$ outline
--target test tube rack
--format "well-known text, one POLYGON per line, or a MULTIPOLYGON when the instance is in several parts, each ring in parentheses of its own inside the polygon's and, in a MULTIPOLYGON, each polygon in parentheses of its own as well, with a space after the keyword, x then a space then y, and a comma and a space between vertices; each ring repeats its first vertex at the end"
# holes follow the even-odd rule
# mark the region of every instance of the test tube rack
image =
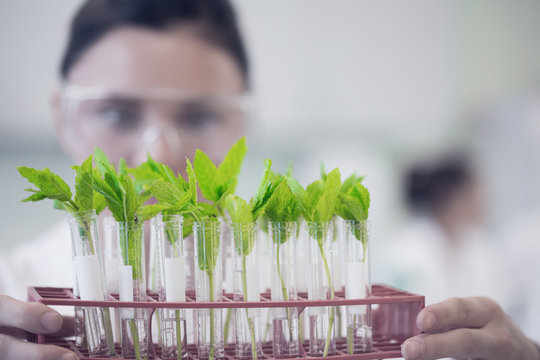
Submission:
MULTIPOLYGON (((330 360, 360 360, 397 358, 401 357, 400 346, 407 338, 421 333, 416 325, 416 318, 419 312, 426 305, 424 296, 412 294, 386 285, 374 284, 372 288, 372 296, 362 299, 346 299, 344 290, 335 292, 335 300, 307 300, 307 293, 299 293, 299 299, 290 301, 271 301, 269 292, 263 293, 259 302, 245 302, 233 300, 233 294, 225 293, 221 302, 196 302, 194 293, 187 293, 186 302, 157 302, 157 294, 148 294, 147 301, 143 302, 125 302, 119 301, 117 296, 109 295, 108 301, 83 301, 74 296, 71 288, 40 287, 28 287, 28 301, 41 303, 50 306, 69 306, 123 308, 147 308, 150 320, 156 309, 163 308, 181 309, 214 308, 258 308, 297 307, 301 313, 306 307, 332 306, 371 305, 373 330, 373 349, 370 353, 348 354, 345 339, 337 339, 337 354, 325 357, 330 360)), ((76 347, 74 340, 53 338, 43 335, 29 334, 28 341, 40 344, 51 344, 67 348, 73 351, 82 359, 101 360, 105 358, 89 358, 86 350, 76 347)), ((149 334, 150 338, 149 347, 150 359, 160 360, 160 347, 152 343, 151 328, 149 334)), ((264 355, 259 360, 272 360, 272 343, 268 343, 263 346, 264 355)), ((225 346, 225 360, 236 360, 234 353, 234 344, 225 346)), ((308 343, 303 343, 300 348, 300 355, 297 359, 314 360, 321 357, 311 357, 304 351, 308 343)), ((188 345, 188 355, 185 360, 198 360, 195 345, 188 345)), ((117 354, 121 350, 117 345, 117 354)), ((149 321, 150 327, 153 321, 149 321)))

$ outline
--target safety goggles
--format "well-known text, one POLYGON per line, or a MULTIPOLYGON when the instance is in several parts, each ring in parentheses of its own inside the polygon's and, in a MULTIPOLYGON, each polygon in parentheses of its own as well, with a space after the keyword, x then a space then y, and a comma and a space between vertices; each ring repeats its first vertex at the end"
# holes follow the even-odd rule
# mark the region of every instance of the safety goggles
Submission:
POLYGON ((189 153, 191 149, 211 147, 213 142, 223 138, 235 138, 243 133, 246 120, 252 111, 250 97, 246 95, 199 94, 175 89, 157 88, 131 89, 108 89, 100 87, 92 87, 69 85, 63 88, 61 94, 61 109, 62 125, 71 143, 76 145, 81 152, 90 153, 96 145, 112 156, 127 156, 135 151, 146 151, 159 142, 168 147, 170 151, 189 153))

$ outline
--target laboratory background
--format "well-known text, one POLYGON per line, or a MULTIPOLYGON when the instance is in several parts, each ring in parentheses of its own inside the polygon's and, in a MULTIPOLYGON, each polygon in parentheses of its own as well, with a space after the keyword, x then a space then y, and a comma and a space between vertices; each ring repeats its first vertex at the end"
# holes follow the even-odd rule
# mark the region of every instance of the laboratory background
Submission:
MULTIPOLYGON (((537 260, 540 249, 540 40, 540 2, 536 0, 441 0, 395 0, 375 1, 353 0, 235 0, 236 7, 252 63, 253 85, 253 106, 248 138, 249 149, 238 191, 242 195, 253 194, 266 157, 273 160, 277 171, 284 171, 291 162, 295 176, 305 185, 320 175, 321 162, 328 171, 338 166, 345 177, 353 172, 366 176, 364 183, 371 193, 370 234, 372 241, 372 279, 421 293, 429 285, 428 303, 452 296, 487 295, 497 299, 530 336, 540 333, 538 326, 526 320, 540 317, 540 290, 534 275, 540 270, 537 260)), ((73 178, 72 163, 58 145, 50 110, 51 93, 60 86, 58 69, 70 19, 81 1, 69 0, 4 0, 0 2, 0 222, 0 253, 32 240, 65 218, 63 213, 52 209, 52 203, 20 204, 27 183, 16 171, 16 166, 46 167, 69 179, 73 178)))

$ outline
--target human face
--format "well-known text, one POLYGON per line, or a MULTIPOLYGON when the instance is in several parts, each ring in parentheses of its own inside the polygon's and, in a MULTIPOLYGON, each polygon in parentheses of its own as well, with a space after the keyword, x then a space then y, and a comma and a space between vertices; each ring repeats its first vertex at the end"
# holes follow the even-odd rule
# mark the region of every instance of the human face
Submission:
POLYGON ((216 162, 221 161, 227 150, 244 132, 246 103, 244 82, 239 70, 231 57, 224 51, 197 36, 193 27, 184 26, 162 31, 156 31, 130 27, 113 30, 84 52, 69 73, 64 89, 55 102, 58 134, 65 149, 78 163, 90 154, 95 146, 100 146, 115 163, 121 156, 133 167, 145 159, 147 152, 156 160, 167 164, 177 171, 185 168, 185 156, 193 158, 196 148, 203 150, 216 162))

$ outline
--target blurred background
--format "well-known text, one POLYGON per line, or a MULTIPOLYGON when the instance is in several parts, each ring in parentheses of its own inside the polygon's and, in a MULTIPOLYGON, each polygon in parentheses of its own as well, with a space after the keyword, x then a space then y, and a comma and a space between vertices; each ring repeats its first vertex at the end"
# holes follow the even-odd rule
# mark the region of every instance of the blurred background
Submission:
MULTIPOLYGON (((249 140, 250 148, 241 181, 240 194, 252 194, 262 169, 262 159, 273 158, 277 170, 285 171, 288 162, 293 162, 295 175, 305 184, 318 177, 321 161, 328 170, 339 166, 345 176, 354 172, 367 175, 365 183, 372 193, 371 224, 374 260, 411 219, 410 194, 411 169, 425 169, 428 173, 450 155, 457 155, 466 162, 482 192, 483 203, 476 224, 495 246, 514 250, 530 246, 517 241, 516 234, 536 240, 536 214, 540 204, 540 50, 540 2, 536 0, 429 1, 287 0, 261 1, 235 0, 253 66, 254 92, 257 103, 249 140)), ((0 195, 4 202, 0 210, 0 252, 37 236, 62 218, 63 214, 53 210, 50 203, 24 204, 18 202, 24 195, 25 182, 18 174, 14 166, 48 167, 65 177, 72 179, 71 162, 57 145, 49 107, 51 93, 59 85, 58 69, 70 19, 80 1, 68 0, 40 1, 0 1, 0 169, 0 195)), ((376 264, 373 279, 379 278, 376 264)))

